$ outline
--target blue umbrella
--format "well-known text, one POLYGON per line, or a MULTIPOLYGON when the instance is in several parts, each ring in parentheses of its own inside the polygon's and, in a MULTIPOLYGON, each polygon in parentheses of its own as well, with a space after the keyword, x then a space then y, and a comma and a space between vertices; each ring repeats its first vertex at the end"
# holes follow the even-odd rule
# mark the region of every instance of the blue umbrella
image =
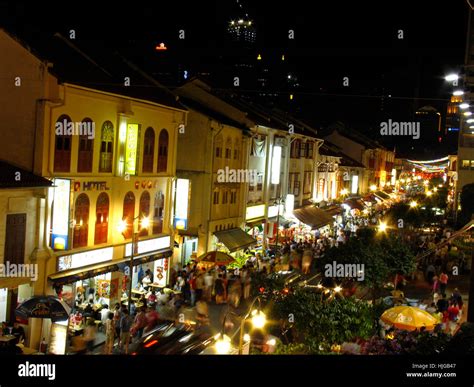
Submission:
POLYGON ((65 302, 54 296, 36 296, 25 301, 16 308, 15 312, 16 316, 23 319, 34 318, 42 318, 44 319, 49 318, 53 321, 59 321, 68 320, 70 313, 70 308, 65 302))

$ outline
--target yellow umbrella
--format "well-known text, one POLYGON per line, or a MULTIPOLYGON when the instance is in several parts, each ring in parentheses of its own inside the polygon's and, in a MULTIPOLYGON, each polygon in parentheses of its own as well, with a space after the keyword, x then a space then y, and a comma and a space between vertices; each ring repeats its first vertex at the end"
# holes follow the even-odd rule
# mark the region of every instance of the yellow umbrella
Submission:
POLYGON ((411 331, 419 329, 424 327, 427 330, 433 330, 438 323, 438 320, 433 316, 427 312, 419 308, 410 306, 397 306, 387 310, 382 314, 381 319, 382 321, 399 329, 411 331))

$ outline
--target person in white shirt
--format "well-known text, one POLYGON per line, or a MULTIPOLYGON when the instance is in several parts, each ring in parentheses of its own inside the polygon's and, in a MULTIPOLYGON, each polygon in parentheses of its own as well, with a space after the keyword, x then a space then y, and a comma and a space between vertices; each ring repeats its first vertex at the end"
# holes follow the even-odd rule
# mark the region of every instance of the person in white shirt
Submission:
POLYGON ((101 316, 101 321, 104 326, 108 318, 109 313, 111 312, 108 305, 104 305, 100 312, 101 316))
POLYGON ((142 284, 145 290, 148 290, 149 286, 150 282, 151 284, 151 279, 149 274, 147 274, 142 280, 142 284))

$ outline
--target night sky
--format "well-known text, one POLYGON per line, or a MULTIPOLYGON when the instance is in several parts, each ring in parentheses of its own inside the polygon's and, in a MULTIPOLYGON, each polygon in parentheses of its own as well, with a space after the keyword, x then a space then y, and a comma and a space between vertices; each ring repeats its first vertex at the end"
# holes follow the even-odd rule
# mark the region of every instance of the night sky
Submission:
MULTIPOLYGON (((286 55, 284 71, 296 75, 300 87, 292 91, 296 98, 281 107, 309 121, 317 128, 324 128, 336 121, 340 121, 369 135, 376 136, 381 120, 392 119, 412 121, 416 109, 429 104, 444 114, 451 89, 442 76, 462 64, 464 57, 468 7, 463 0, 371 1, 350 1, 312 2, 296 0, 286 2, 221 0, 204 2, 140 2, 127 2, 126 9, 115 2, 46 2, 0 1, 0 24, 20 36, 37 39, 46 34, 59 31, 65 34, 71 29, 77 30, 77 44, 91 40, 102 40, 151 73, 169 87, 177 86, 184 80, 179 77, 184 69, 191 75, 208 74, 218 88, 232 88, 232 63, 243 59, 276 73, 281 72, 281 53, 286 55), (257 41, 254 46, 241 51, 228 44, 226 30, 228 22, 247 15, 257 28, 257 41), (164 41, 170 50, 157 53, 154 46, 164 41), (186 40, 177 39, 180 28, 186 31, 186 40), (295 40, 288 40, 288 29, 295 30, 295 40), (343 87, 342 78, 348 76, 349 87, 343 87), (263 61, 256 63, 256 53, 262 53, 263 61), (397 39, 398 30, 403 30, 404 40, 397 39)), ((409 149, 413 140, 401 139, 392 140, 382 139, 389 146, 409 149)), ((286 99, 289 91, 284 84, 273 83, 270 88, 286 99)), ((244 80, 241 89, 247 95, 258 94, 260 90, 244 80)))

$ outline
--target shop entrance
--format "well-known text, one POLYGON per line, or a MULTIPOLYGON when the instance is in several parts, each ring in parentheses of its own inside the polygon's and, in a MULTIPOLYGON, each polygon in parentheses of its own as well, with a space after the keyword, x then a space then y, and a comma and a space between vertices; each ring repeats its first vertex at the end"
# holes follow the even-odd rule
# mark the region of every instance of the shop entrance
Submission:
POLYGON ((198 242, 198 238, 190 237, 186 237, 185 235, 184 240, 182 246, 182 262, 183 266, 187 264, 191 259, 191 254, 192 256, 193 252, 197 252, 198 242))

